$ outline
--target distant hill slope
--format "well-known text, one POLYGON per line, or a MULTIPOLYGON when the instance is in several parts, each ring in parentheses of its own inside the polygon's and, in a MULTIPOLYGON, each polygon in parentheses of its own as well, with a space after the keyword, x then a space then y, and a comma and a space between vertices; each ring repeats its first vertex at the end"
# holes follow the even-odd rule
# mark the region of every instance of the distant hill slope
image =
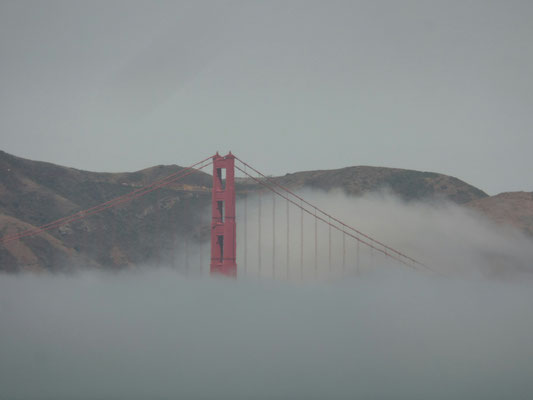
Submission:
POLYGON ((480 199, 474 200, 466 204, 467 206, 480 211, 487 216, 497 222, 510 224, 533 236, 533 192, 507 192, 493 196, 480 199))
MULTIPOLYGON (((72 264, 106 267, 119 267, 152 261, 161 257, 161 249, 173 249, 175 233, 194 232, 201 225, 202 217, 197 211, 209 204, 211 176, 202 172, 196 172, 173 184, 126 204, 106 210, 99 214, 37 236, 27 238, 0 246, 0 270, 43 269, 71 268, 72 264)), ((43 162, 31 161, 0 152, 0 236, 11 234, 42 225, 96 205, 124 194, 181 170, 179 166, 158 166, 131 173, 98 173, 77 170, 43 162)))
POLYGON ((420 200, 437 197, 447 199, 460 204, 487 197, 487 194, 473 186, 453 177, 436 173, 392 168, 361 166, 355 166, 333 170, 322 170, 292 173, 275 179, 281 184, 295 188, 306 187, 315 188, 328 191, 335 188, 342 188, 348 195, 360 195, 366 192, 388 189, 406 200, 420 200))
MULTIPOLYGON (((100 268, 120 268, 135 264, 150 263, 171 263, 177 253, 184 253, 177 236, 206 240, 209 234, 209 216, 206 212, 210 203, 211 175, 198 171, 179 182, 117 207, 37 236, 26 238, 0 246, 0 271, 71 269, 74 264, 100 268)), ((147 184, 181 170, 180 166, 158 166, 131 173, 96 173, 20 158, 0 151, 0 236, 16 233, 75 213, 132 191, 147 184)), ((364 166, 325 171, 300 172, 272 178, 294 189, 305 187, 323 190, 341 189, 350 195, 358 195, 371 191, 388 188, 403 198, 410 200, 416 199, 445 198, 460 204, 488 198, 482 191, 455 178, 435 173, 364 166)), ((240 179, 236 189, 242 194, 257 191, 261 186, 240 179)))

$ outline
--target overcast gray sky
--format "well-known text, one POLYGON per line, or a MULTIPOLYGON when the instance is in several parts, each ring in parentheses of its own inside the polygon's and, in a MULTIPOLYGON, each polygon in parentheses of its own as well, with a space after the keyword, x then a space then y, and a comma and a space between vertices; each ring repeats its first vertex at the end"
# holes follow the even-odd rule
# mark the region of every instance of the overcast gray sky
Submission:
POLYGON ((533 1, 291 1, 172 2, 154 1, 0 1, 0 148, 16 155, 96 171, 130 171, 158 164, 188 165, 217 151, 231 150, 266 173, 275 174, 311 169, 325 169, 356 165, 386 166, 441 172, 459 177, 492 194, 503 191, 533 190, 533 1))

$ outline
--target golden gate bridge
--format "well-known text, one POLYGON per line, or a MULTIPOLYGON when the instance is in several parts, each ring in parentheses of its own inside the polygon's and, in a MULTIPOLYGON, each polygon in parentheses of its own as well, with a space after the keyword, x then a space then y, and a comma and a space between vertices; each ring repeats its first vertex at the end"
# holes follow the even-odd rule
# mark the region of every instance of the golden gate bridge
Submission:
MULTIPOLYGON (((258 277, 262 275, 262 246, 266 239, 262 237, 262 215, 265 211, 261 201, 266 193, 271 193, 272 235, 270 239, 271 255, 271 273, 274 278, 280 260, 285 258, 285 275, 288 279, 292 264, 299 268, 298 275, 303 278, 305 265, 310 261, 304 258, 304 237, 312 236, 314 242, 312 262, 314 277, 318 276, 319 245, 318 224, 327 227, 327 263, 333 271, 333 231, 337 232, 342 236, 340 250, 341 256, 341 272, 345 271, 348 264, 355 265, 359 270, 361 247, 368 249, 372 257, 381 256, 398 264, 417 270, 431 270, 427 265, 399 250, 380 241, 356 228, 307 200, 294 191, 256 169, 230 152, 223 157, 217 153, 177 172, 128 193, 40 226, 0 237, 0 244, 5 244, 58 229, 68 224, 85 219, 109 209, 125 204, 157 190, 179 182, 179 181, 212 165, 210 256, 210 274, 237 277, 237 237, 235 171, 239 171, 250 181, 262 188, 256 194, 257 222, 256 264, 258 277), (284 214, 281 222, 285 224, 285 234, 281 240, 277 237, 276 222, 284 214), (356 244, 355 260, 348 260, 347 240, 356 244), (304 229, 304 217, 311 218, 314 229, 310 231, 304 229), (290 231, 298 236, 296 251, 291 251, 292 236, 290 231), (291 209, 298 213, 299 224, 291 224, 291 209), (285 202, 285 210, 276 210, 276 199, 285 202)), ((242 261, 242 271, 245 275, 251 258, 249 252, 249 195, 244 194, 241 214, 242 232, 242 261)))

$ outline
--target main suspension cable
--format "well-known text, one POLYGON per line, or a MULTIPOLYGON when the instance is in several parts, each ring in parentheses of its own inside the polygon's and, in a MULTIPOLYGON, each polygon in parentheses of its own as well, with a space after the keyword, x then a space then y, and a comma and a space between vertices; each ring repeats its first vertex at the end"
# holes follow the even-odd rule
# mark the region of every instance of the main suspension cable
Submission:
POLYGON ((309 206, 315 209, 326 217, 330 218, 336 222, 362 236, 370 241, 375 243, 394 253, 415 263, 429 269, 429 267, 421 262, 379 241, 351 226, 338 219, 327 213, 315 205, 307 201, 300 196, 299 196, 291 190, 283 185, 279 183, 275 180, 265 175, 239 158, 235 157, 238 161, 252 170, 269 182, 274 185, 280 188, 309 206))
POLYGON ((191 174, 199 171, 212 163, 212 160, 203 165, 199 165, 211 160, 211 156, 195 164, 176 173, 170 175, 151 184, 135 190, 127 194, 115 198, 87 209, 40 226, 0 238, 0 244, 3 244, 26 237, 37 235, 46 231, 57 228, 62 226, 88 217, 99 213, 105 210, 130 201, 143 196, 158 189, 169 185, 191 174))
MULTIPOLYGON (((268 189, 274 192, 279 196, 289 201, 293 204, 300 208, 302 211, 307 213, 317 219, 332 227, 340 232, 343 232, 343 229, 339 227, 328 222, 325 218, 318 215, 314 215, 311 211, 301 206, 293 200, 278 191, 264 182, 256 178, 251 175, 246 173, 249 177, 258 183, 264 186, 268 189)), ((349 232, 344 232, 349 236, 358 241, 364 244, 368 247, 387 256, 392 259, 396 260, 407 266, 411 268, 417 268, 412 265, 408 263, 401 258, 389 253, 384 249, 379 248, 368 242, 360 238, 349 232)), ((422 266, 426 268, 431 271, 433 271, 425 265, 417 262, 417 264, 422 266)), ((242 172, 244 172, 243 169, 238 166, 234 166, 242 172)))

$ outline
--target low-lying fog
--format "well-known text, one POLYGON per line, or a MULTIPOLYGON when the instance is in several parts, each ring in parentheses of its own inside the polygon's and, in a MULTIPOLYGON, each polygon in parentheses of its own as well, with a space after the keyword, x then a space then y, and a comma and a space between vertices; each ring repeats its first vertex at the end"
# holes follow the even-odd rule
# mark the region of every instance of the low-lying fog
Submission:
POLYGON ((444 203, 429 205, 402 202, 384 193, 356 199, 314 193, 312 200, 372 235, 430 265, 438 274, 415 271, 360 249, 360 266, 355 266, 356 244, 347 240, 344 270, 338 251, 342 248, 342 233, 332 232, 332 270, 330 274, 328 229, 319 226, 319 279, 314 279, 314 224, 308 216, 304 221, 304 281, 297 280, 299 268, 300 213, 290 208, 290 280, 286 280, 286 205, 281 199, 276 205, 276 280, 268 279, 272 270, 272 204, 262 196, 262 280, 257 280, 257 199, 248 199, 246 277, 243 264, 243 205, 238 205, 239 278, 235 280, 210 278, 201 273, 191 254, 188 277, 179 269, 146 267, 116 274, 89 272, 52 276, 34 275, 0 276, 0 398, 12 399, 398 399, 532 399, 533 393, 533 241, 515 230, 500 227, 460 207, 444 203))

